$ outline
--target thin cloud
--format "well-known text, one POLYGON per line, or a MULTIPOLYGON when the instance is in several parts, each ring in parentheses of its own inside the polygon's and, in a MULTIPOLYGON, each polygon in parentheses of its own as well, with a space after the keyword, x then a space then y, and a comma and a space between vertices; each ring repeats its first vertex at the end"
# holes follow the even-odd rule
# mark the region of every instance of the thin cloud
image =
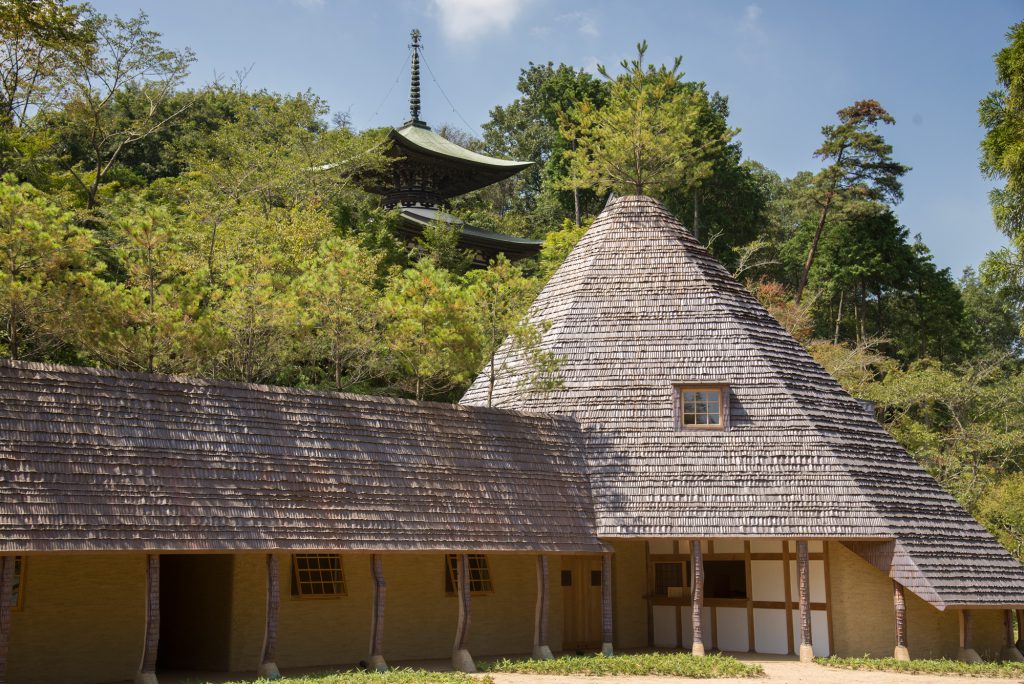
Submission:
POLYGON ((593 37, 600 37, 601 33, 595 16, 591 12, 578 11, 560 15, 555 20, 556 22, 574 24, 579 33, 593 37))
POLYGON ((757 33, 761 31, 759 21, 763 11, 761 7, 755 4, 751 4, 746 7, 744 11, 743 17, 740 22, 739 26, 740 32, 751 33, 757 33))
POLYGON ((494 31, 507 32, 522 12, 527 0, 433 0, 435 7, 439 12, 442 31, 448 39, 461 42, 473 42, 494 31))
POLYGON ((291 4, 307 9, 313 9, 320 8, 326 5, 326 0, 290 0, 291 4))

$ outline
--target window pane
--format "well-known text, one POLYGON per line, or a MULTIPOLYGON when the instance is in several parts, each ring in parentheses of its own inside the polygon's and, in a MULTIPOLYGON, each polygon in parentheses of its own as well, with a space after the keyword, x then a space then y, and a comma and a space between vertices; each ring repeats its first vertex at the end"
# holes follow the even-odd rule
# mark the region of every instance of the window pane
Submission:
POLYGON ((683 579, 683 564, 680 562, 659 562, 654 564, 655 585, 654 590, 654 594, 658 596, 666 596, 670 593, 668 588, 681 588, 685 586, 683 579))

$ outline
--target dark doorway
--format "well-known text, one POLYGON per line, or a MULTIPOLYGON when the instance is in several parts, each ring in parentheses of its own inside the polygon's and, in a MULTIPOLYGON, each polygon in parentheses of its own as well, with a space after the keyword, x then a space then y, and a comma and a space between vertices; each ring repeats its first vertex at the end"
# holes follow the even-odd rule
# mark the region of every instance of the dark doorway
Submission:
POLYGON ((228 671, 229 665, 230 630, 233 560, 231 555, 162 555, 160 559, 160 631, 157 662, 158 670, 189 670, 228 671))

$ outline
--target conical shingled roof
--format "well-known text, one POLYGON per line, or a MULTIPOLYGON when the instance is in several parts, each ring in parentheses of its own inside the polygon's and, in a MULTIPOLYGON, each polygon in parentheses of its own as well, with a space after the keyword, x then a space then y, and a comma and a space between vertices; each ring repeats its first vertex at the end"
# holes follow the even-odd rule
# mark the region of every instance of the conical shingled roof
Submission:
MULTIPOLYGON (((633 196, 616 199, 601 214, 529 309, 528 318, 551 323, 540 345, 564 357, 562 389, 544 393, 526 391, 518 375, 524 360, 506 344, 497 361, 512 370, 499 378, 494 389, 494 406, 574 415, 586 433, 586 449, 600 537, 713 537, 838 538, 916 593, 937 606, 1024 605, 1024 569, 956 503, 731 275, 654 199, 633 196), (729 386, 728 429, 720 431, 676 429, 673 383, 720 384, 729 386)), ((483 373, 463 398, 463 403, 486 404, 488 381, 483 373)))

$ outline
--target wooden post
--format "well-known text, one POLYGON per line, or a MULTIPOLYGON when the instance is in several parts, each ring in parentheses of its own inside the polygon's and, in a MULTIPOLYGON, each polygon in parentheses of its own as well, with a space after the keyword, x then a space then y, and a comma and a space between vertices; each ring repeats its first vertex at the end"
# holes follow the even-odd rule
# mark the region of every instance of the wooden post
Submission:
POLYGON ((145 615, 146 619, 144 645, 142 658, 138 672, 135 679, 136 684, 157 684, 156 665, 160 628, 160 556, 155 554, 149 554, 146 559, 147 566, 146 573, 146 594, 145 615))
POLYGON ((279 564, 277 556, 272 553, 266 555, 266 616, 264 640, 260 664, 258 668, 258 675, 262 678, 272 679, 280 677, 280 673, 276 664, 276 648, 280 599, 279 580, 279 564))
POLYGON ((381 672, 387 671, 388 667, 382 653, 386 584, 383 574, 382 559, 380 554, 373 554, 370 559, 373 584, 373 600, 371 620, 371 631, 369 665, 370 670, 381 672))
POLYGON ((895 623, 896 643, 894 653, 894 659, 901 661, 910 661, 907 639, 907 629, 906 606, 904 587, 894 579, 892 579, 895 617, 895 623))
POLYGON ((475 664, 467 648, 469 626, 471 621, 471 582, 467 555, 462 553, 457 555, 457 570, 455 580, 458 599, 458 620, 455 640, 452 657, 453 670, 467 672, 476 672, 475 664))
POLYGON ((960 635, 960 645, 958 655, 958 660, 969 663, 977 663, 982 662, 980 657, 977 652, 973 649, 973 617, 971 611, 967 609, 963 609, 959 611, 960 635))
POLYGON ((812 662, 814 657, 813 653, 809 588, 809 569, 808 544, 806 540, 799 540, 796 543, 797 551, 798 592, 799 602, 800 630, 801 638, 799 658, 801 662, 812 662))
POLYGON ((6 684, 7 680, 6 676, 10 638, 12 603, 12 599, 15 575, 15 556, 0 556, 0 684, 6 684))
POLYGON ((1011 610, 1004 610, 1004 619, 1005 643, 1001 655, 1002 660, 1006 661, 1019 662, 1024 661, 1024 656, 1015 644, 1013 623, 1014 619, 1014 612, 1011 610))
POLYGON ((547 557, 543 555, 537 555, 537 595, 535 613, 534 638, 532 658, 542 660, 553 659, 553 655, 548 643, 549 582, 548 561, 547 557))
POLYGON ((602 558, 602 571, 601 575, 602 587, 602 653, 605 657, 614 655, 613 642, 613 616, 612 593, 612 558, 611 553, 605 553, 602 558))
POLYGON ((691 560, 693 567, 692 612, 692 631, 693 637, 692 654, 696 656, 703 656, 705 652, 703 640, 702 620, 704 589, 704 570, 701 544, 700 540, 692 540, 691 545, 691 560))

